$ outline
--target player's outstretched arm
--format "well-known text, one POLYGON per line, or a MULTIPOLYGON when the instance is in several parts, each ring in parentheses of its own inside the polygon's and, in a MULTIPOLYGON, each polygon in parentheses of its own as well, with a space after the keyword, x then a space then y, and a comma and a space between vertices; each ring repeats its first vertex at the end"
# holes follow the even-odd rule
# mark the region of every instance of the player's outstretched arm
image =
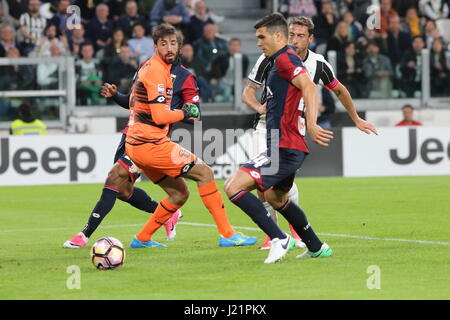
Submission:
POLYGON ((100 94, 102 97, 107 98, 112 98, 116 104, 126 109, 129 109, 129 104, 130 94, 123 94, 119 92, 118 91, 116 85, 107 83, 104 83, 101 89, 100 94))
POLYGON ((302 90, 303 95, 305 104, 307 106, 306 117, 306 121, 307 131, 312 141, 322 146, 328 146, 332 138, 333 140, 333 132, 322 128, 317 124, 318 110, 319 109, 318 102, 316 86, 312 81, 309 76, 305 71, 292 79, 291 83, 298 88, 302 90))
POLYGON ((257 84, 249 80, 247 85, 244 89, 242 96, 242 101, 249 107, 256 112, 260 114, 265 114, 267 110, 266 109, 266 103, 262 104, 260 104, 258 100, 256 98, 256 92, 260 86, 257 84))
POLYGON ((373 133, 378 135, 376 127, 370 123, 360 118, 357 113, 351 96, 349 92, 345 86, 340 83, 332 90, 336 96, 340 101, 347 111, 350 117, 355 124, 358 129, 368 134, 373 133))

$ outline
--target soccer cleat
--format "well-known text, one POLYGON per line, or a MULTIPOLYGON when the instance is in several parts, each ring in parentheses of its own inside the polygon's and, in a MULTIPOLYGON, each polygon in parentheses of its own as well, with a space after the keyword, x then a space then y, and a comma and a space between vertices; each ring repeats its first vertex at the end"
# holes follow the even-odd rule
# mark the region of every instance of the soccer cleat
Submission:
POLYGON ((295 246, 299 248, 306 248, 306 244, 300 239, 295 239, 295 246))
POLYGON ((167 247, 166 245, 160 244, 156 242, 151 241, 151 240, 144 242, 139 240, 135 237, 134 237, 131 242, 130 245, 131 248, 154 248, 167 247))
POLYGON ((219 240, 219 246, 222 247, 243 246, 248 246, 252 245, 256 243, 257 239, 256 237, 248 237, 244 235, 241 233, 236 233, 230 238, 226 238, 221 236, 219 240))
POLYGON ((290 236, 286 234, 288 238, 282 239, 276 238, 272 239, 272 245, 270 249, 269 254, 265 261, 263 262, 266 264, 274 263, 278 262, 282 260, 289 250, 293 249, 295 245, 295 243, 294 239, 290 236))
POLYGON ((271 241, 270 236, 269 238, 266 234, 265 236, 266 240, 264 244, 258 249, 263 250, 269 250, 271 247, 271 241))
POLYGON ((69 240, 66 241, 63 245, 64 248, 71 248, 75 249, 83 247, 85 247, 87 243, 89 238, 88 238, 81 232, 74 236, 69 240))
POLYGON ((323 243, 319 251, 315 252, 312 252, 308 250, 304 252, 304 253, 297 256, 296 258, 322 258, 331 257, 333 254, 333 252, 331 248, 325 243, 323 243))
POLYGON ((179 220, 182 216, 182 214, 180 210, 177 210, 172 216, 164 225, 166 232, 167 237, 166 240, 168 241, 172 241, 175 239, 176 233, 176 225, 179 220))

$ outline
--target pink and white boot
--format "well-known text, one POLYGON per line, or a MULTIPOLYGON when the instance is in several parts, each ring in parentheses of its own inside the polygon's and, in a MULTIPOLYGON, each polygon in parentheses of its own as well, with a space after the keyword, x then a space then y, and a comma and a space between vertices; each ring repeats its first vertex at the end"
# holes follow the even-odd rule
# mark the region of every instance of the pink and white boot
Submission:
POLYGON ((175 239, 176 233, 176 225, 181 217, 182 217, 182 214, 180 210, 177 210, 172 216, 164 225, 166 232, 167 237, 166 240, 168 241, 172 241, 175 239))
POLYGON ((74 236, 69 240, 66 241, 63 245, 64 248, 70 248, 75 249, 85 247, 89 239, 81 232, 74 236))

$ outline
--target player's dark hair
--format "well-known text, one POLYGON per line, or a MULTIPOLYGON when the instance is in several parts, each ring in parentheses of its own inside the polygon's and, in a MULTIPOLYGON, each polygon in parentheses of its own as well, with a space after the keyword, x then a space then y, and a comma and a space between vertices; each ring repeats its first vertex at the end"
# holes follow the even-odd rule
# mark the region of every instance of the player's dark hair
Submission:
POLYGON ((172 35, 176 35, 177 37, 177 41, 179 41, 178 38, 177 31, 176 33, 176 28, 172 25, 168 23, 163 23, 157 26, 156 26, 152 36, 155 44, 157 44, 160 39, 166 36, 172 35))
POLYGON ((288 22, 289 26, 293 24, 299 25, 300 26, 304 26, 308 28, 308 32, 310 36, 313 35, 314 29, 314 24, 311 18, 303 16, 298 16, 300 17, 293 17, 289 18, 288 22))
POLYGON ((272 34, 277 31, 281 31, 285 36, 287 39, 288 35, 288 25, 286 20, 282 14, 277 12, 266 16, 259 20, 257 22, 254 26, 255 31, 256 30, 265 26, 268 31, 268 32, 272 34))
POLYGON ((405 108, 409 108, 413 110, 414 110, 413 106, 409 104, 405 104, 402 108, 402 110, 407 109, 405 108))

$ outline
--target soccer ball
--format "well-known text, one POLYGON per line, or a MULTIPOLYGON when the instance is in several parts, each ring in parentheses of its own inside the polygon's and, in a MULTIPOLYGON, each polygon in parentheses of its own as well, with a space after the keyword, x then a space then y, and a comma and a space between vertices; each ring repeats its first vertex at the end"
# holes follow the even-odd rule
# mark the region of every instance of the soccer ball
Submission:
POLYGON ((96 241, 92 247, 91 252, 91 260, 94 265, 97 269, 106 270, 112 270, 117 268, 121 266, 125 259, 125 250, 123 245, 118 239, 111 237, 105 237, 107 238, 102 238, 96 241))

